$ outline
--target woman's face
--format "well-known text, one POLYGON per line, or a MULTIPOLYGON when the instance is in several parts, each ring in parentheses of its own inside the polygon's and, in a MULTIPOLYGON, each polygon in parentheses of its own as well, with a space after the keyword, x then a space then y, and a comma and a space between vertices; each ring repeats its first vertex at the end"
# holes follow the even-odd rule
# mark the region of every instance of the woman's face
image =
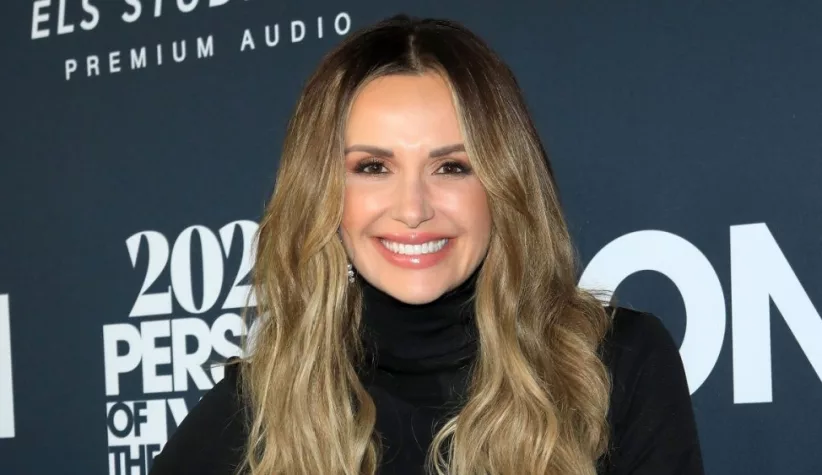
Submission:
POLYGON ((471 168, 448 86, 438 74, 421 75, 392 75, 379 78, 367 84, 360 92, 352 105, 345 136, 345 158, 346 180, 341 236, 348 255, 357 272, 374 286, 406 303, 421 304, 432 301, 465 281, 478 267, 486 254, 490 239, 491 220, 485 190, 471 168))

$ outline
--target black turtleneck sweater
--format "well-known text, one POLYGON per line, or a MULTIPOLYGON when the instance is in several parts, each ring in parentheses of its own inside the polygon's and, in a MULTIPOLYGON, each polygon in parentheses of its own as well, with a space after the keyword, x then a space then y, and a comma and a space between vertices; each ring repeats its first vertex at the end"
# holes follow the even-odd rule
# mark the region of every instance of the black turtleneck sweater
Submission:
MULTIPOLYGON (((358 277, 364 292, 363 334, 368 364, 359 371, 364 385, 374 400, 377 410, 376 431, 382 435, 384 450, 378 475, 422 475, 425 455, 433 436, 449 416, 457 412, 463 403, 469 367, 476 354, 477 334, 472 312, 475 274, 464 283, 428 305, 409 305, 397 300, 358 277)), ((613 379, 613 388, 608 418, 612 433, 609 454, 600 460, 599 475, 700 475, 704 473, 694 417, 682 363, 674 342, 659 320, 650 314, 619 308, 615 314, 613 328, 601 349, 613 379)), ((150 475, 231 475, 239 462, 247 434, 243 400, 239 394, 237 366, 226 367, 226 375, 191 411, 155 459, 150 475)))

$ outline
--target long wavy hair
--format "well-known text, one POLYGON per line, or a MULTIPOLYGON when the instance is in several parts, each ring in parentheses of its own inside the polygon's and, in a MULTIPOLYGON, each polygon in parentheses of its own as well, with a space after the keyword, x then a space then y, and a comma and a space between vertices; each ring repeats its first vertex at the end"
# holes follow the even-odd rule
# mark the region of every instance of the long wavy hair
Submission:
POLYGON ((480 349, 471 370, 466 402, 435 436, 427 454, 428 473, 456 475, 596 474, 596 464, 608 445, 607 413, 611 383, 599 350, 611 322, 600 299, 576 286, 578 265, 547 158, 512 72, 480 38, 456 22, 398 16, 351 34, 325 57, 304 87, 287 130, 275 187, 258 230, 256 260, 252 276, 258 319, 252 345, 243 364, 242 391, 250 412, 249 436, 240 472, 256 475, 371 475, 378 469, 382 448, 375 430, 376 405, 360 381, 357 369, 365 357, 360 335, 362 293, 358 285, 349 285, 346 273, 347 255, 337 233, 342 218, 345 180, 343 160, 344 130, 351 105, 359 90, 372 79, 390 74, 440 74, 449 85, 472 167, 487 192, 492 221, 490 246, 478 274, 474 302, 480 349))

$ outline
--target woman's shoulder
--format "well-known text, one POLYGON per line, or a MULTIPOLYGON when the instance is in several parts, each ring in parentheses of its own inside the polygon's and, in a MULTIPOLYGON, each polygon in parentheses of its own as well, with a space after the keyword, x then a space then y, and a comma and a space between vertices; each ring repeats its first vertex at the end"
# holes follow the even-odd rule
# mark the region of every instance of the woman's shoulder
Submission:
POLYGON ((629 388, 632 392, 648 390, 656 387, 658 392, 668 390, 675 394, 689 395, 684 370, 678 347, 670 333, 659 318, 650 313, 622 307, 609 307, 605 308, 612 317, 612 325, 603 343, 602 353, 604 361, 610 372, 614 391, 612 398, 618 403, 625 399, 630 399, 636 395, 628 393, 629 388))
POLYGON ((209 390, 191 410, 154 460, 150 475, 183 475, 187 474, 218 475, 231 475, 242 459, 246 439, 247 413, 242 395, 240 378, 243 364, 237 357, 227 360, 224 377, 209 390))
POLYGON ((660 473, 688 475, 703 473, 702 460, 696 424, 685 370, 676 342, 660 319, 653 314, 621 307, 607 307, 613 317, 611 329, 603 345, 603 359, 611 374, 612 388, 609 418, 612 434, 612 450, 607 458, 609 469, 603 472, 609 474, 656 474, 660 473))
POLYGON ((614 364, 625 363, 629 360, 639 363, 651 356, 678 356, 678 349, 670 333, 658 317, 650 313, 619 306, 609 306, 605 309, 611 316, 612 321, 610 330, 603 344, 603 350, 606 360, 614 364))

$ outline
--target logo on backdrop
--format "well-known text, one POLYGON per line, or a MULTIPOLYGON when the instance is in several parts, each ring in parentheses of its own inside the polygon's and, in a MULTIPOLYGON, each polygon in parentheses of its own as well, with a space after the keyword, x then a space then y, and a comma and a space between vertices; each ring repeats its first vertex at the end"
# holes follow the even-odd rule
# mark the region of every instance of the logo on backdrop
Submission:
POLYGON ((9 294, 0 294, 0 439, 5 438, 15 438, 15 420, 13 390, 12 365, 11 343, 9 297, 9 294))
POLYGON ((726 335, 726 304, 730 303, 732 324, 729 337, 732 341, 734 403, 769 403, 773 401, 771 326, 773 318, 771 304, 776 308, 821 381, 822 379, 822 319, 766 222, 730 226, 730 269, 731 285, 728 299, 713 265, 699 249, 682 237, 661 230, 645 230, 628 233, 612 241, 599 251, 588 264, 580 280, 580 287, 614 292, 623 280, 639 271, 655 271, 669 278, 682 296, 686 315, 686 330, 680 349, 691 394, 695 392, 708 378, 719 358, 726 335))
MULTIPOLYGON (((127 73, 179 63, 209 59, 224 52, 246 52, 321 39, 327 36, 343 36, 351 30, 351 19, 348 13, 339 11, 336 15, 286 19, 274 23, 251 25, 239 28, 224 37, 207 31, 188 38, 143 38, 139 44, 126 45, 103 52, 85 52, 65 58, 62 65, 62 72, 65 81, 127 73)), ((247 0, 137 0, 102 0, 35 0, 32 7, 31 26, 31 39, 36 40, 93 31, 103 22, 116 21, 126 25, 145 22, 171 14, 189 14, 197 10, 204 10, 232 4, 244 4, 247 0)))
POLYGON ((103 325, 103 334, 109 469, 109 475, 145 474, 164 445, 169 434, 181 423, 196 400, 190 397, 191 391, 203 394, 223 378, 225 368, 211 364, 240 354, 239 338, 249 333, 241 315, 242 307, 257 305, 254 295, 246 281, 253 264, 254 252, 253 240, 258 226, 254 221, 241 220, 228 223, 215 232, 203 225, 190 226, 170 241, 164 234, 151 230, 141 231, 127 238, 125 242, 131 265, 140 275, 141 284, 135 291, 130 310, 121 322, 103 325))

